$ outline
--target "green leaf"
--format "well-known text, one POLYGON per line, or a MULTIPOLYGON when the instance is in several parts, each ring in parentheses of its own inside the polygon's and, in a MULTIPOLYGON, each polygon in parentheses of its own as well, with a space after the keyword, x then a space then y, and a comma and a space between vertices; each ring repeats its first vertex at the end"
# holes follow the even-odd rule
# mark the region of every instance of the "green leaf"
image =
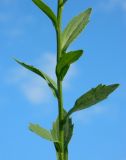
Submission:
POLYGON ((53 138, 58 140, 59 142, 60 143, 54 142, 54 144, 57 154, 57 158, 59 156, 61 151, 62 151, 59 137, 59 118, 57 118, 55 122, 54 122, 52 127, 51 132, 53 138))
POLYGON ((57 77, 61 78, 60 79, 60 80, 64 80, 63 79, 67 72, 71 64, 78 60, 81 56, 82 56, 83 52, 82 50, 78 50, 76 51, 72 51, 65 54, 63 54, 58 63, 56 67, 56 71, 57 77))
MULTIPOLYGON (((65 144, 64 142, 64 146, 67 150, 67 147, 69 143, 73 133, 73 129, 74 125, 72 123, 72 119, 71 118, 67 118, 65 122, 63 124, 64 136, 64 140, 65 144)), ((51 131, 52 137, 55 139, 59 140, 59 116, 53 124, 53 127, 51 131)), ((67 114, 67 113, 64 109, 64 118, 67 114)), ((57 151, 59 152, 61 147, 59 146, 60 147, 54 146, 59 149, 57 151)))
POLYGON ((67 118, 67 119, 65 123, 64 128, 65 136, 64 134, 65 138, 64 136, 65 144, 65 149, 67 149, 67 147, 70 141, 73 134, 73 129, 74 125, 72 123, 72 119, 71 118, 67 118))
POLYGON ((77 39, 77 37, 86 26, 89 21, 89 19, 92 9, 90 8, 88 9, 82 13, 72 19, 65 29, 62 34, 62 52, 66 51, 66 50, 73 41, 76 37, 77 39))
POLYGON ((31 0, 46 14, 49 18, 50 18, 52 22, 55 27, 56 29, 57 27, 57 19, 55 15, 49 6, 48 6, 43 2, 40 0, 31 0))
POLYGON ((53 121, 53 126, 51 132, 53 138, 59 140, 59 121, 58 117, 54 123, 53 121))
POLYGON ((101 101, 107 98, 109 95, 110 94, 119 86, 119 84, 115 84, 109 85, 108 86, 100 84, 100 85, 97 86, 97 87, 90 90, 86 93, 81 96, 81 97, 77 99, 74 106, 68 113, 66 117, 67 117, 74 112, 84 109, 85 109, 100 102, 101 101))
POLYGON ((35 133, 41 137, 45 139, 51 141, 56 142, 58 141, 54 139, 51 134, 50 131, 47 130, 41 127, 37 124, 30 124, 29 127, 30 131, 34 132, 35 133))
POLYGON ((33 66, 27 64, 20 61, 16 59, 15 60, 16 62, 27 69, 35 73, 40 76, 44 79, 45 79, 48 85, 51 89, 53 93, 53 94, 56 98, 58 95, 57 89, 57 85, 56 85, 55 81, 54 81, 46 74, 33 66))

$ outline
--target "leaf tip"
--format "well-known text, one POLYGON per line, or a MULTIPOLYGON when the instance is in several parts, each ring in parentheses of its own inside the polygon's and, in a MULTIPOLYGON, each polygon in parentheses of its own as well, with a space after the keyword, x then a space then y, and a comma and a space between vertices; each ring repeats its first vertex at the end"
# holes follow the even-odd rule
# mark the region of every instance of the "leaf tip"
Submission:
POLYGON ((28 127, 29 130, 32 131, 34 131, 32 129, 33 125, 31 122, 28 127))
POLYGON ((17 59, 13 57, 13 60, 16 62, 20 64, 21 62, 17 59))
POLYGON ((93 9, 91 8, 89 8, 89 12, 92 12, 93 9))
POLYGON ((118 84, 114 84, 110 85, 113 90, 113 91, 119 87, 121 85, 117 83, 118 84))
POLYGON ((89 15, 91 14, 93 9, 92 8, 88 8, 87 11, 89 15))
POLYGON ((85 52, 82 50, 80 50, 81 55, 85 52))
POLYGON ((15 61, 16 61, 18 60, 14 57, 11 58, 15 61))

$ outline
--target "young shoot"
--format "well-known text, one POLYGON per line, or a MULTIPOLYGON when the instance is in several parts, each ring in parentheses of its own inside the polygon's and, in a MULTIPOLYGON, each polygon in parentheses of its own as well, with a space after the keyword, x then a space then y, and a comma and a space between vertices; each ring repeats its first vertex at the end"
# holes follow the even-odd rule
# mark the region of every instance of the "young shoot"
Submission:
POLYGON ((54 123, 53 121, 52 127, 50 131, 44 128, 37 124, 30 124, 29 127, 30 130, 39 136, 53 143, 56 151, 57 160, 68 160, 68 146, 72 137, 74 127, 71 116, 75 112, 86 109, 106 99, 112 92, 116 90, 119 85, 120 84, 114 84, 108 85, 100 84, 78 97, 74 104, 74 105, 68 112, 64 106, 63 99, 63 95, 62 91, 63 87, 63 81, 72 64, 79 60, 80 58, 83 54, 83 50, 81 49, 76 50, 72 51, 68 51, 69 47, 72 43, 80 34, 86 27, 89 22, 90 16, 93 8, 89 8, 83 11, 72 19, 66 26, 63 30, 62 27, 62 13, 65 6, 69 0, 57 0, 57 15, 55 15, 55 14, 51 8, 44 1, 40 0, 32 0, 37 7, 50 19, 53 25, 56 32, 56 43, 57 49, 56 62, 57 62, 55 70, 57 81, 55 81, 48 75, 43 71, 31 65, 29 65, 16 59, 15 59, 17 63, 18 63, 22 66, 38 75, 47 82, 47 84, 51 90, 58 103, 58 115, 55 121, 54 123))

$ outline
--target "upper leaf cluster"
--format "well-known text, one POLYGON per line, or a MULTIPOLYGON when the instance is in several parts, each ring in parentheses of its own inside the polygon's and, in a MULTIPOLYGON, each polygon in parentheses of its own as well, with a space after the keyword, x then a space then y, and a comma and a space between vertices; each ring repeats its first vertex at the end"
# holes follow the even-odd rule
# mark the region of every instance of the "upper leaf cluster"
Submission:
MULTIPOLYGON (((63 80, 69 68, 71 63, 75 62, 79 58, 82 53, 82 51, 81 50, 77 51, 72 51, 68 53, 66 53, 66 51, 70 44, 76 39, 86 26, 88 24, 90 15, 92 10, 90 7, 89 9, 88 9, 72 19, 68 24, 64 30, 61 35, 61 40, 62 56, 60 60, 57 65, 56 70, 56 74, 60 80, 63 80), (66 54, 65 56, 62 54, 66 54), (65 66, 64 64, 65 62, 65 66)), ((57 22, 57 18, 56 16, 50 7, 42 1, 40 0, 31 0, 50 18, 50 19, 52 22, 56 30, 57 30, 58 26, 57 22)), ((63 0, 62 7, 67 1, 68 0, 63 0)))

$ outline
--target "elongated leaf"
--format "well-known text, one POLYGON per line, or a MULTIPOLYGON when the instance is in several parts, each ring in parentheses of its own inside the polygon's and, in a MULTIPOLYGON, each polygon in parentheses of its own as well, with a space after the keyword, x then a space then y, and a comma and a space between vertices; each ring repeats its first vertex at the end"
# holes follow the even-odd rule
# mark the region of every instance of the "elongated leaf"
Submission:
POLYGON ((62 81, 67 72, 69 68, 69 66, 80 58, 81 55, 82 57, 83 51, 82 50, 78 50, 76 51, 72 51, 65 54, 63 54, 58 63, 56 69, 56 73, 59 78, 60 76, 60 78, 62 81))
POLYGON ((73 108, 69 111, 67 116, 68 116, 74 112, 84 109, 85 109, 100 102, 101 101, 107 98, 109 95, 110 94, 119 86, 119 84, 115 84, 109 85, 108 86, 100 84, 100 85, 97 86, 97 87, 90 90, 86 93, 81 96, 81 97, 77 99, 73 108))
POLYGON ((52 22, 55 27, 56 29, 57 27, 57 19, 55 15, 49 6, 48 6, 41 0, 31 0, 46 14, 49 18, 50 18, 52 22))
POLYGON ((73 18, 70 22, 65 29, 62 34, 62 52, 66 51, 66 50, 68 47, 73 41, 80 33, 86 26, 89 21, 89 17, 91 13, 92 9, 90 8, 88 9, 79 15, 73 18))
POLYGON ((27 69, 35 73, 40 76, 44 79, 45 79, 48 85, 51 89, 55 97, 57 97, 58 96, 57 91, 57 86, 55 82, 46 74, 33 66, 27 64, 20 61, 16 59, 15 60, 16 62, 27 69))
POLYGON ((59 140, 59 119, 57 118, 55 122, 53 124, 51 132, 53 138, 59 140))
POLYGON ((59 136, 59 122, 58 117, 55 122, 54 122, 52 127, 51 132, 53 138, 59 141, 59 143, 55 142, 54 143, 55 148, 57 153, 57 156, 59 156, 59 154, 61 151, 62 150, 61 147, 59 136))
MULTIPOLYGON (((67 118, 64 124, 63 123, 64 137, 64 143, 65 141, 64 146, 66 150, 69 143, 73 133, 73 129, 74 125, 72 123, 72 119, 71 118, 67 118)), ((52 135, 54 138, 55 139, 59 140, 59 116, 53 124, 53 127, 51 131, 52 135)), ((56 151, 60 152, 60 147, 61 149, 60 145, 58 148, 55 142, 56 147, 55 145, 55 147, 59 149, 56 151)), ((67 114, 67 113, 64 109, 64 118, 67 114)))
POLYGON ((30 124, 29 127, 30 130, 38 135, 43 138, 50 141, 57 142, 59 142, 53 138, 50 132, 50 131, 47 130, 41 127, 37 124, 30 124))
POLYGON ((70 118, 69 117, 66 121, 65 126, 64 124, 64 128, 65 136, 64 134, 65 138, 64 136, 65 144, 65 149, 67 149, 69 143, 73 134, 73 129, 74 125, 72 123, 72 119, 70 118))

